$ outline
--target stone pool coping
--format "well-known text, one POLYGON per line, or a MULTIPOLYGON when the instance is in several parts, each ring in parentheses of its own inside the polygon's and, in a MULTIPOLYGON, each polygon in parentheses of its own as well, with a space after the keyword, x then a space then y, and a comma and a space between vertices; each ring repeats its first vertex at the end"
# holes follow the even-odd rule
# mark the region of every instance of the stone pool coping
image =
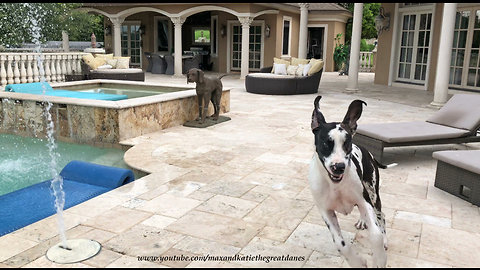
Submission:
MULTIPOLYGON (((194 85, 188 84, 183 85, 178 83, 153 83, 138 82, 119 80, 114 80, 96 79, 94 80, 89 80, 69 82, 53 83, 51 85, 54 89, 56 88, 93 84, 117 84, 138 86, 159 87, 165 87, 184 88, 191 87, 191 90, 182 90, 177 92, 165 93, 160 93, 157 95, 148 96, 116 101, 96 100, 91 100, 66 97, 49 96, 48 101, 54 103, 71 104, 92 107, 122 109, 142 105, 146 105, 178 99, 196 96, 194 85)), ((0 98, 20 99, 34 101, 44 101, 44 98, 39 99, 38 95, 32 94, 10 92, 0 91, 0 98)), ((223 92, 231 90, 231 87, 224 87, 223 92)))

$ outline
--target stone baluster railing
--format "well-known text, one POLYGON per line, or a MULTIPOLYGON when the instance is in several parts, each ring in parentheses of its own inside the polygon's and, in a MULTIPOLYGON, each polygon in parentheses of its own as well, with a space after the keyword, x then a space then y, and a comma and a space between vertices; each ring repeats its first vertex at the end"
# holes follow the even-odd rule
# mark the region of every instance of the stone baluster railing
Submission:
POLYGON ((38 58, 43 57, 44 78, 48 82, 62 82, 66 81, 65 76, 75 74, 81 74, 81 61, 82 57, 86 53, 72 52, 64 52, 60 53, 44 53, 40 54, 36 53, 0 53, 0 88, 4 88, 7 84, 20 83, 28 83, 40 81, 40 70, 38 66, 38 58))
POLYGON ((12 68, 13 59, 14 55, 7 55, 7 83, 9 84, 13 84, 14 82, 14 74, 12 68))
POLYGON ((0 85, 6 85, 7 83, 7 72, 5 68, 6 55, 0 55, 0 85))
POLYGON ((44 74, 46 82, 53 82, 52 78, 51 77, 50 63, 51 61, 51 55, 44 55, 43 65, 45 74, 44 74))
POLYGON ((20 55, 16 54, 15 56, 14 54, 14 80, 15 84, 21 83, 20 82, 20 73, 18 65, 20 59, 20 55))
POLYGON ((33 77, 33 73, 32 66, 33 55, 25 55, 27 60, 27 64, 26 73, 27 78, 26 79, 28 83, 32 83, 34 81, 33 77))
POLYGON ((49 56, 51 57, 50 63, 51 81, 51 82, 55 82, 59 81, 57 79, 56 64, 55 66, 56 60, 56 56, 58 55, 53 54, 49 56))
POLYGON ((25 66, 27 57, 27 55, 19 55, 20 75, 20 83, 27 83, 27 74, 25 66))
POLYGON ((360 71, 363 72, 372 72, 373 66, 374 68, 373 61, 373 53, 371 52, 360 52, 360 71))
POLYGON ((32 65, 33 67, 33 80, 34 82, 38 82, 40 81, 40 77, 38 63, 38 58, 41 56, 37 54, 38 55, 33 54, 32 56, 31 54, 33 61, 32 65))

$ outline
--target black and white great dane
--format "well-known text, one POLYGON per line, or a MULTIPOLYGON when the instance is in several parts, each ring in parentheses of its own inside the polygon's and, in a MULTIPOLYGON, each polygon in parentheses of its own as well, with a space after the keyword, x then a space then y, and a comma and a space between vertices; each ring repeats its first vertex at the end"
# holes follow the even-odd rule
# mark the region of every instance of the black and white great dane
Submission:
POLYGON ((346 259, 351 267, 367 267, 366 261, 352 245, 343 239, 336 215, 337 212, 347 215, 357 206, 361 217, 355 225, 356 229, 367 229, 373 253, 373 262, 375 267, 385 267, 387 258, 386 252, 387 244, 384 215, 381 210, 381 203, 379 193, 379 172, 378 167, 385 168, 396 165, 394 164, 386 166, 379 164, 367 150, 352 143, 352 137, 355 133, 357 126, 357 121, 360 117, 362 112, 362 105, 367 103, 361 100, 355 100, 351 103, 345 116, 341 123, 335 122, 327 123, 319 108, 320 95, 315 100, 311 126, 315 139, 315 152, 309 168, 309 184, 317 206, 327 227, 330 231, 337 249, 346 259))

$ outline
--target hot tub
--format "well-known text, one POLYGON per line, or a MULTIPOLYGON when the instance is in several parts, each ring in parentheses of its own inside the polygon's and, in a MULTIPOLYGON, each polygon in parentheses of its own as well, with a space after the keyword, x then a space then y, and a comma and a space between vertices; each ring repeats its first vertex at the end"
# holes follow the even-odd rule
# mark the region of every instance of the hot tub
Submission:
MULTIPOLYGON (((51 96, 47 98, 53 105, 51 109, 52 117, 55 124, 55 137, 60 141, 88 144, 105 147, 112 147, 124 140, 178 125, 194 119, 198 116, 198 106, 196 94, 194 88, 181 87, 169 84, 156 85, 139 82, 134 82, 114 80, 88 80, 82 81, 59 83, 51 86, 55 89, 64 89, 74 91, 95 91, 95 89, 113 89, 117 91, 127 91, 131 95, 128 99, 115 101, 94 100, 51 96)), ((45 97, 37 95, 7 92, 0 92, 0 133, 8 133, 31 137, 46 138, 46 125, 43 113, 45 105, 45 97)), ((223 89, 220 113, 227 113, 230 109, 230 89, 223 89)), ((213 107, 210 103, 209 114, 213 114, 213 107)))

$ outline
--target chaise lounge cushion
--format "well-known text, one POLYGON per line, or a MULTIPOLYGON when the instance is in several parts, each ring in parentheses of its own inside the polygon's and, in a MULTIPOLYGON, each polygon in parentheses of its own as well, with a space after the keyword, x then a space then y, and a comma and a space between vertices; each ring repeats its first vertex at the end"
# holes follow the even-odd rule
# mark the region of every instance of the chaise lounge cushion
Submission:
POLYGON ((436 113, 431 117, 426 122, 434 123, 450 127, 469 130, 473 131, 480 126, 480 95, 464 94, 456 94, 436 113))
POLYGON ((136 73, 143 72, 142 69, 138 68, 128 68, 120 69, 116 68, 118 69, 102 69, 92 70, 89 72, 94 73, 98 73, 113 74, 117 74, 132 73, 136 73))
POLYGON ((439 139, 458 138, 469 134, 468 130, 454 128, 436 124, 418 121, 416 122, 384 123, 380 124, 363 124, 358 126, 357 133, 389 143, 398 143, 420 141, 439 139))
POLYGON ((477 174, 480 174, 480 150, 453 150, 451 151, 439 151, 433 153, 433 158, 463 169, 470 171, 477 174))

